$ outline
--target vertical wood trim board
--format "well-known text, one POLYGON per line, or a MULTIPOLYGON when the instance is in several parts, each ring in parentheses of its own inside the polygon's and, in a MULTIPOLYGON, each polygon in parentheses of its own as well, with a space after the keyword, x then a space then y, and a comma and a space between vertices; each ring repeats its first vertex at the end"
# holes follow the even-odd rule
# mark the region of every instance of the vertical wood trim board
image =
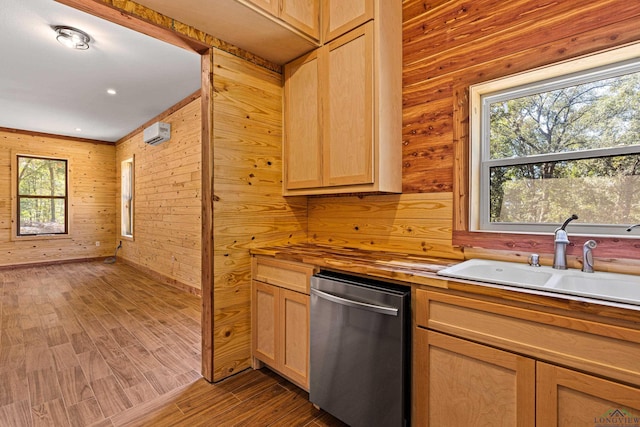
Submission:
POLYGON ((213 48, 213 136, 213 221, 214 239, 213 316, 214 380, 219 380, 250 366, 250 333, 251 265, 250 248, 306 241, 307 219, 306 197, 282 198, 282 76, 220 50, 213 48))
POLYGON ((114 200, 116 188, 115 146, 100 142, 94 143, 67 137, 25 132, 16 132, 9 130, 0 130, 0 222, 0 266, 59 261, 109 256, 113 254, 116 229, 114 200), (69 203, 70 207, 69 230, 68 238, 11 240, 13 218, 12 213, 11 175, 16 172, 12 170, 12 155, 16 153, 58 158, 68 159, 70 186, 69 203))

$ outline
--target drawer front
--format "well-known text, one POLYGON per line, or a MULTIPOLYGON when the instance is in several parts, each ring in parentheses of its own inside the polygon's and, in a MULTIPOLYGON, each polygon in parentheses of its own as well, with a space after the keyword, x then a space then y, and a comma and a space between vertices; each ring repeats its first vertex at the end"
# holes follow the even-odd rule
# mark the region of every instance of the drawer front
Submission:
POLYGON ((253 259, 252 278, 261 282, 277 286, 305 294, 309 294, 311 276, 315 273, 316 268, 310 265, 289 261, 278 260, 271 258, 259 256, 255 256, 253 259))
POLYGON ((432 291, 416 290, 416 322, 419 326, 533 357, 638 385, 640 385, 640 364, 637 359, 640 352, 640 330, 611 325, 506 305, 432 291))

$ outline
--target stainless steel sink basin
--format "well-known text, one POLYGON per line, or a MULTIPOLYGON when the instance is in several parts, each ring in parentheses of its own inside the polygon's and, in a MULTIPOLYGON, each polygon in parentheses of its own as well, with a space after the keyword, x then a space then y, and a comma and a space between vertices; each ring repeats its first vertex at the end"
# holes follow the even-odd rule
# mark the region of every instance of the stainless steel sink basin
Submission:
POLYGON ((576 269, 558 270, 546 266, 538 267, 533 267, 526 264, 478 259, 473 259, 439 271, 438 274, 443 276, 504 285, 514 286, 593 298, 598 299, 640 305, 640 276, 604 272, 586 273, 576 269))

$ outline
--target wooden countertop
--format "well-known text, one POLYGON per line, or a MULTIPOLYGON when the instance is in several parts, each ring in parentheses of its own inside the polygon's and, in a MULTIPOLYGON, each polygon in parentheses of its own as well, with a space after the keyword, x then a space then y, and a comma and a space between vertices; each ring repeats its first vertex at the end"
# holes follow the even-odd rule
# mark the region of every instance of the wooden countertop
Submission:
POLYGON ((352 274, 369 276, 409 285, 425 286, 471 293, 481 297, 510 301, 545 310, 557 312, 559 310, 591 318, 595 316, 599 318, 605 317, 617 321, 631 322, 631 326, 640 327, 640 306, 611 302, 541 291, 455 279, 447 279, 437 275, 438 271, 461 262, 460 260, 426 257, 412 254, 393 252, 371 251, 335 246, 303 243, 293 245, 258 248, 250 250, 253 255, 262 255, 284 260, 301 262, 323 268, 352 274))
POLYGON ((313 244, 295 244, 297 245, 270 247, 257 249, 252 249, 251 253, 255 255, 265 255, 280 259, 301 262, 324 268, 337 270, 345 272, 382 278, 408 283, 432 285, 432 281, 439 270, 456 264, 461 261, 424 257, 403 253, 370 251, 333 246, 313 244))

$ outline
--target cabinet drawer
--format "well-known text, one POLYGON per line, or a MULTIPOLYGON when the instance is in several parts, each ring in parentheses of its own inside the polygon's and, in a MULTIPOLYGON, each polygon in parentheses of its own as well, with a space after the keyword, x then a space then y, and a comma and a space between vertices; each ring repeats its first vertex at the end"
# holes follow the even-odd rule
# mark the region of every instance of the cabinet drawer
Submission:
POLYGON ((290 261, 278 260, 271 258, 259 256, 253 257, 252 279, 305 294, 309 294, 310 282, 310 278, 315 272, 315 267, 310 265, 290 261))
POLYGON ((557 363, 634 384, 640 386, 640 364, 637 356, 640 352, 640 330, 580 319, 562 315, 543 312, 438 292, 420 290, 416 291, 416 325, 540 359, 557 363))

